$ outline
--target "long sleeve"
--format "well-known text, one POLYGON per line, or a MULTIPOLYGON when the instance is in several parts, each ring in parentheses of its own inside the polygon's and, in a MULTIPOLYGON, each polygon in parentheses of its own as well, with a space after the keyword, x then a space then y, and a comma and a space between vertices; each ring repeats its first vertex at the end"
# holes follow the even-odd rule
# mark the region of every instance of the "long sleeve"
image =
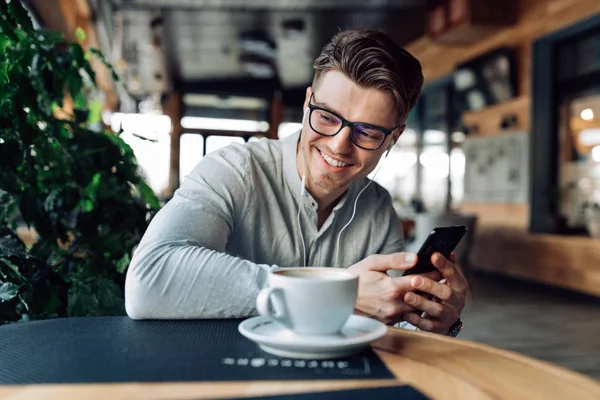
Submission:
POLYGON ((379 219, 377 226, 382 227, 386 230, 384 242, 377 253, 380 254, 389 254, 397 252, 404 251, 404 235, 403 233, 400 219, 393 206, 391 197, 387 191, 383 192, 382 187, 380 196, 382 200, 381 203, 378 207, 379 212, 377 216, 379 219))
POLYGON ((253 313, 258 292, 266 284, 268 272, 273 266, 254 263, 225 253, 225 248, 240 216, 244 215, 251 181, 249 156, 241 147, 230 146, 204 158, 176 192, 174 196, 154 217, 134 254, 127 273, 125 288, 126 313, 133 319, 166 319, 243 317, 253 313))

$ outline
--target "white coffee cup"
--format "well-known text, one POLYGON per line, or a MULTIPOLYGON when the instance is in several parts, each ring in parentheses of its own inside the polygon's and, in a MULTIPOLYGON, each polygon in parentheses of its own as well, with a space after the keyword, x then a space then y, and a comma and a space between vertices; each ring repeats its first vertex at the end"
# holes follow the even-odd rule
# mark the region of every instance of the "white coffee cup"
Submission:
POLYGON ((358 276, 352 272, 342 269, 322 267, 295 267, 291 268, 280 268, 272 271, 269 277, 269 287, 262 289, 257 298, 256 307, 261 315, 268 316, 278 321, 296 334, 305 335, 332 335, 339 332, 353 312, 357 297, 358 287, 358 276))

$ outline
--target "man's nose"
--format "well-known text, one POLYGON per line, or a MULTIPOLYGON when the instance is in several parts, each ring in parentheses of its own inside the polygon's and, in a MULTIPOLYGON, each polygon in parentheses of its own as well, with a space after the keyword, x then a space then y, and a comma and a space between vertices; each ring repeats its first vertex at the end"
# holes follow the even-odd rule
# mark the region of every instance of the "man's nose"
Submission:
POLYGON ((330 137, 329 146, 334 153, 338 154, 349 154, 352 149, 353 144, 350 139, 351 131, 350 127, 347 126, 342 128, 340 132, 334 136, 330 137))

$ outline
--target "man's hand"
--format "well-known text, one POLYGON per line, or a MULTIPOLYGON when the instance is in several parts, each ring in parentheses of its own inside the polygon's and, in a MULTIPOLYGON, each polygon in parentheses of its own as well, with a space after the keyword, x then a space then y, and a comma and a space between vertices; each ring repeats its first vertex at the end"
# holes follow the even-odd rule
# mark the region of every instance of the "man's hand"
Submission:
POLYGON ((459 318, 464 305, 468 287, 468 283, 461 271, 455 263, 456 259, 453 253, 449 260, 439 253, 434 253, 431 260, 433 264, 439 271, 444 279, 441 283, 436 279, 431 279, 421 276, 413 276, 410 283, 413 290, 432 295, 434 299, 430 299, 413 292, 405 293, 403 299, 405 303, 422 312, 422 314, 407 312, 401 318, 422 330, 444 334, 448 333, 449 329, 459 318))
POLYGON ((415 288, 410 285, 415 276, 436 282, 442 278, 439 271, 407 277, 391 277, 386 272, 391 269, 398 270, 407 270, 415 265, 417 258, 414 253, 396 253, 388 255, 371 255, 348 269, 359 275, 359 283, 358 296, 355 308, 358 313, 373 317, 387 324, 393 324, 402 320, 409 312, 414 311, 415 307, 404 303, 403 298, 415 288))

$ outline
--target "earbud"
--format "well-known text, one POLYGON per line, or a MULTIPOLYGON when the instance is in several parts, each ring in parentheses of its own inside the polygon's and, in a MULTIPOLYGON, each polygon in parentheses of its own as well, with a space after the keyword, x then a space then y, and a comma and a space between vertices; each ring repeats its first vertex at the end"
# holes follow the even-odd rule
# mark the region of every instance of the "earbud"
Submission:
POLYGON ((302 123, 303 124, 304 124, 306 117, 307 113, 308 115, 309 109, 307 106, 304 110, 303 114, 302 123))

